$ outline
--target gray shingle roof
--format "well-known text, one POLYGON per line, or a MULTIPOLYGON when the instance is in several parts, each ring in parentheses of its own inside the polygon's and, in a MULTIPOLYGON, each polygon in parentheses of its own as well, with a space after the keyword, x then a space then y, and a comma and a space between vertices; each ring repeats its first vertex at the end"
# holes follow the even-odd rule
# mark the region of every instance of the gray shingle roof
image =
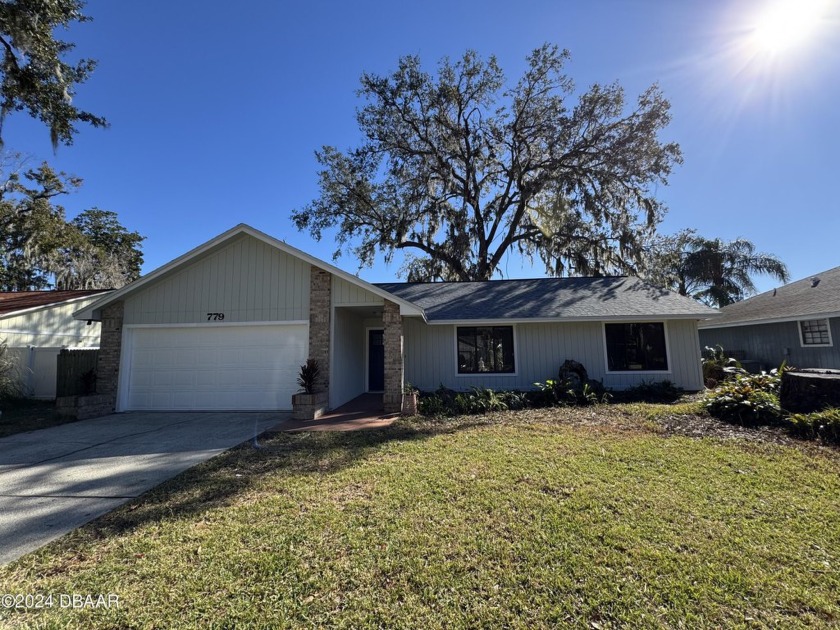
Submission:
POLYGON ((721 315, 712 321, 706 322, 700 327, 710 328, 758 323, 770 320, 792 320, 840 312, 840 266, 823 272, 815 274, 806 278, 727 306, 720 310, 721 315), (813 287, 813 280, 818 278, 819 282, 813 287))
POLYGON ((702 319, 715 315, 715 311, 700 304, 694 300, 650 285, 636 278, 620 277, 603 278, 552 278, 474 282, 408 283, 377 283, 376 286, 423 308, 429 321, 468 320, 578 319, 663 318, 673 317, 702 319))

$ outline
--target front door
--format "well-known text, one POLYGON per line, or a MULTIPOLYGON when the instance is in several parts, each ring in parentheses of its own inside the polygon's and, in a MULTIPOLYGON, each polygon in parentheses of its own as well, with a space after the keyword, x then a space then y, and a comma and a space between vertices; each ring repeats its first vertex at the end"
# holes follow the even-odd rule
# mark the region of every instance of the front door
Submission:
POLYGON ((384 334, 383 330, 368 330, 368 391, 373 392, 379 392, 384 391, 384 334))

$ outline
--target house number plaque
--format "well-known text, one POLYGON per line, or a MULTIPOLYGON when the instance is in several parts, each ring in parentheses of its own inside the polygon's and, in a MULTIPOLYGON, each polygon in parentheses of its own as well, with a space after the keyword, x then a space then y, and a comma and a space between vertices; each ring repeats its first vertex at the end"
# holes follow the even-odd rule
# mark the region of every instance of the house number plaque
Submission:
POLYGON ((220 312, 214 312, 212 313, 207 313, 207 321, 221 321, 225 319, 225 314, 220 312))

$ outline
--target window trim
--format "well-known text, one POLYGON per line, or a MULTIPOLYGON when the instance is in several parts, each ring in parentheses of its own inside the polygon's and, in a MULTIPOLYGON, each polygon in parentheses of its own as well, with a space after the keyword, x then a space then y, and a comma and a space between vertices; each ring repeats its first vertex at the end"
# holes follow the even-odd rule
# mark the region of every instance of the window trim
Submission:
POLYGON ((833 347, 833 339, 831 331, 831 325, 830 318, 824 317, 826 318, 819 318, 803 319, 797 320, 797 326, 799 334, 800 344, 801 348, 822 348, 833 347), (810 344, 805 344, 804 336, 803 323, 812 321, 824 321, 826 324, 829 342, 828 343, 810 344))
POLYGON ((622 322, 612 321, 602 321, 602 332, 604 359, 605 374, 610 375, 661 375, 673 373, 673 364, 670 351, 670 337, 668 324, 668 320, 635 320, 622 322), (626 370, 620 371, 610 370, 606 329, 607 324, 662 324, 665 344, 666 361, 668 366, 666 370, 626 370))
POLYGON ((453 337, 454 341, 453 345, 454 353, 453 359, 455 375, 456 378, 481 378, 489 376, 494 378, 503 377, 515 377, 519 375, 519 360, 518 349, 519 345, 518 334, 518 326, 515 324, 488 324, 481 322, 474 323, 462 323, 453 325, 453 337), (462 373, 458 371, 458 327, 470 328, 491 327, 510 327, 512 330, 513 348, 514 372, 484 372, 462 373))

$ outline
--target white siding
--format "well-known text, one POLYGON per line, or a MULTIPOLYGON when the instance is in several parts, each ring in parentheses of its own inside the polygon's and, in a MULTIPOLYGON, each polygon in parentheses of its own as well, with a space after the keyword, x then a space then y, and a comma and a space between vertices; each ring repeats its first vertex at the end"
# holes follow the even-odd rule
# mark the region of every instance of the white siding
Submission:
POLYGON ((224 322, 305 321, 309 316, 309 289, 310 265, 251 236, 243 236, 175 271, 125 300, 124 324, 170 324, 207 322, 207 313, 224 313, 224 322))
POLYGON ((101 295, 71 302, 41 308, 17 315, 8 316, 0 319, 0 340, 5 339, 9 347, 24 347, 32 345, 38 347, 99 347, 100 323, 94 322, 90 325, 83 321, 73 319, 72 314, 100 298, 101 295))
POLYGON ((647 381, 669 380, 689 391, 702 389, 702 380, 696 322, 692 320, 674 320, 666 322, 667 338, 670 360, 670 372, 637 374, 607 374, 603 322, 516 324, 514 336, 516 368, 516 375, 457 375, 456 359, 455 325, 426 325, 421 320, 404 318, 405 379, 422 390, 434 390, 441 384, 453 389, 462 390, 475 386, 490 387, 496 389, 533 389, 533 383, 556 377, 560 365, 567 359, 579 361, 585 366, 591 378, 603 381, 606 387, 619 390, 647 381))
POLYGON ((365 359, 366 353, 365 329, 362 318, 345 309, 334 309, 333 339, 334 343, 331 365, 332 371, 330 386, 330 408, 335 408, 351 400, 365 391, 365 378, 367 367, 365 359))
POLYGON ((87 322, 73 319, 72 314, 100 298, 102 294, 65 303, 47 306, 16 315, 0 318, 0 340, 5 340, 9 349, 9 356, 16 358, 18 378, 24 395, 36 398, 50 399, 56 396, 56 384, 57 356, 62 348, 71 347, 98 348, 100 339, 100 324, 96 321, 87 326, 87 322))
POLYGON ((382 298, 367 290, 344 280, 333 274, 332 281, 332 300, 333 306, 366 305, 383 305, 384 301, 382 298))

